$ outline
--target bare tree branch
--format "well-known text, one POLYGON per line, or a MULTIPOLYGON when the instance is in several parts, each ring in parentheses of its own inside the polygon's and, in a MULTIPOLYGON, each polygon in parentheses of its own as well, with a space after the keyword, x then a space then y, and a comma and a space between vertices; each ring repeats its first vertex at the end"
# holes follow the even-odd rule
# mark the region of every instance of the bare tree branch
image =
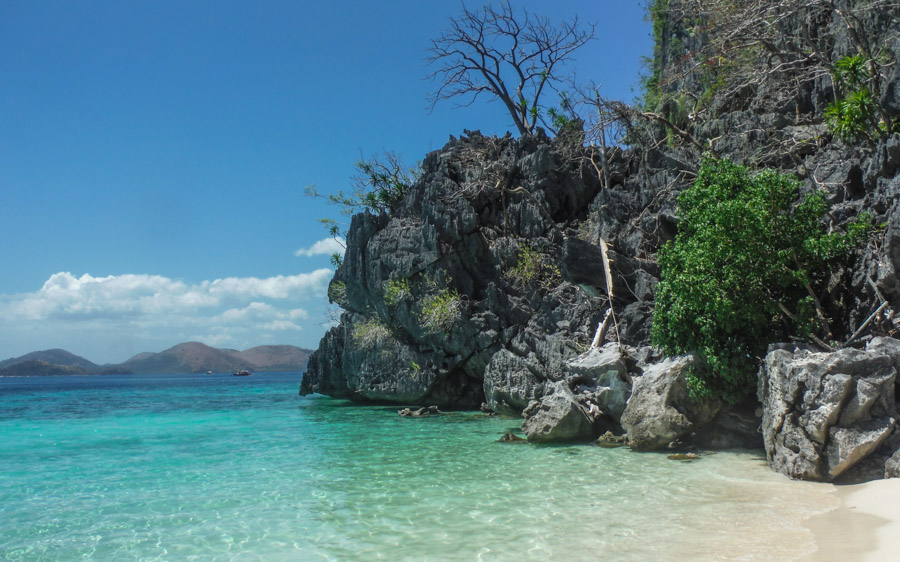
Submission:
POLYGON ((430 110, 440 101, 458 98, 467 100, 461 105, 470 105, 483 93, 491 94, 503 103, 521 135, 533 135, 542 108, 541 99, 547 88, 553 88, 563 80, 562 71, 574 52, 594 38, 595 28, 593 24, 582 27, 577 17, 554 27, 547 18, 530 15, 526 10, 514 10, 508 0, 503 0, 496 8, 489 4, 478 10, 470 10, 464 7, 461 16, 451 18, 449 29, 432 41, 426 61, 437 68, 428 77, 440 83, 437 89, 430 97, 430 110))

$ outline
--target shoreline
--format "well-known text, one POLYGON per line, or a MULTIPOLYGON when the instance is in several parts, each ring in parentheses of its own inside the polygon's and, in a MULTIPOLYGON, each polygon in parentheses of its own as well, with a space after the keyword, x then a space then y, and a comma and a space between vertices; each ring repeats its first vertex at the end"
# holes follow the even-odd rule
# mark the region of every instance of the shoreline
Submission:
POLYGON ((900 479, 886 479, 851 485, 832 485, 835 496, 841 503, 835 509, 807 519, 803 525, 812 532, 817 550, 800 559, 806 561, 884 560, 900 558, 900 479))

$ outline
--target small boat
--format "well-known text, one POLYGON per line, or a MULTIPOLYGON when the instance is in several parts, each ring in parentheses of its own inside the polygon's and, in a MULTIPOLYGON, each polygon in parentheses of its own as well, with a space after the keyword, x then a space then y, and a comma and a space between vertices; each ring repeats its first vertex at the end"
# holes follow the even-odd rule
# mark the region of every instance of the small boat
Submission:
POLYGON ((209 375, 213 374, 213 372, 214 371, 210 370, 208 371, 207 372, 208 376, 209 375))
POLYGON ((253 374, 248 370, 244 369, 240 370, 233 373, 233 376, 249 376, 253 374))

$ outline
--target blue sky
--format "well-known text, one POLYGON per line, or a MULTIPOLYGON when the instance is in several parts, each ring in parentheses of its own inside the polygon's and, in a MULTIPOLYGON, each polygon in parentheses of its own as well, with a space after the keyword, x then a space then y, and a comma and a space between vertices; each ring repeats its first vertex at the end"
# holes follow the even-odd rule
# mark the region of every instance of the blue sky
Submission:
MULTIPOLYGON (((98 362, 120 362, 141 351, 159 351, 188 339, 238 349, 264 344, 283 343, 315 348, 328 320, 325 290, 331 274, 328 256, 313 249, 327 235, 316 219, 337 214, 336 209, 303 194, 309 183, 325 193, 347 188, 355 160, 393 149, 412 163, 468 128, 501 135, 515 128, 499 104, 482 102, 463 109, 447 102, 428 113, 427 95, 436 85, 426 80, 425 47, 461 9, 458 1, 157 1, 72 1, 8 0, 0 4, 0 198, 4 243, 0 245, 0 359, 58 346, 98 362)), ((641 57, 651 54, 651 42, 642 4, 631 0, 553 1, 527 0, 513 3, 557 22, 577 14, 583 22, 597 22, 597 39, 575 54, 578 78, 602 83, 606 97, 632 100, 641 57)))

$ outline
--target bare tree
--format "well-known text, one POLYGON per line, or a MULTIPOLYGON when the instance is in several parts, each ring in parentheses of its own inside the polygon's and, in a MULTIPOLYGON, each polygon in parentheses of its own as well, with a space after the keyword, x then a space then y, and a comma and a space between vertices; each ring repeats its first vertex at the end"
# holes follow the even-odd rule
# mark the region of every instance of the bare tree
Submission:
POLYGON ((507 0, 503 0, 496 9, 491 4, 474 11, 464 8, 460 16, 451 18, 449 29, 432 41, 427 62, 438 67, 429 77, 441 83, 430 99, 430 110, 440 101, 458 97, 468 98, 462 105, 469 106, 483 93, 495 96, 504 104, 521 135, 532 135, 539 118, 541 97, 548 88, 552 89, 563 80, 562 71, 573 52, 584 45, 594 37, 594 24, 583 28, 576 17, 558 26, 551 25, 549 19, 513 9, 507 0))

